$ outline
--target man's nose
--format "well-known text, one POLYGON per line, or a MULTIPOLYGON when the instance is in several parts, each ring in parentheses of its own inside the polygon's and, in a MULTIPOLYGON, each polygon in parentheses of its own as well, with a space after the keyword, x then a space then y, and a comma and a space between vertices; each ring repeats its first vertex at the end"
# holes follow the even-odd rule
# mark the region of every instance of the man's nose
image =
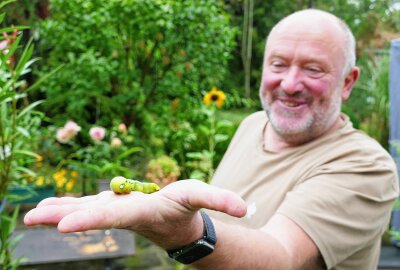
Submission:
POLYGON ((304 86, 302 80, 302 78, 301 69, 295 66, 291 67, 290 67, 284 75, 283 80, 282 78, 281 85, 282 89, 288 94, 296 94, 294 93, 300 92, 304 90, 304 86))

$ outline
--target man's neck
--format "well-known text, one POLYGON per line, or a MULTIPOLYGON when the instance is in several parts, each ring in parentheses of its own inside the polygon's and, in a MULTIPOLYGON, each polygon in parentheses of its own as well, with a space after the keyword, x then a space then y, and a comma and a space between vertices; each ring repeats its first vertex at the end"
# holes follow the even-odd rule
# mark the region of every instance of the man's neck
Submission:
MULTIPOLYGON (((281 136, 273 129, 272 125, 268 122, 264 130, 263 135, 263 146, 264 150, 277 153, 285 150, 291 148, 299 146, 310 141, 312 141, 311 140, 301 143, 294 143, 290 142, 281 136)), ((322 133, 318 136, 312 139, 313 140, 317 139, 325 134, 330 132, 340 127, 341 125, 344 121, 340 115, 339 117, 330 128, 327 129, 322 133)))

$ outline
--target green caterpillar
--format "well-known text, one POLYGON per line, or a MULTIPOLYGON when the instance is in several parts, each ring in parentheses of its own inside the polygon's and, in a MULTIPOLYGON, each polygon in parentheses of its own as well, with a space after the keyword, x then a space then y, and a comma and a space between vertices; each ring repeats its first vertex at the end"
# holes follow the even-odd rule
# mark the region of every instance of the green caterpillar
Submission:
POLYGON ((153 183, 143 183, 139 181, 125 178, 126 177, 118 176, 112 179, 110 183, 110 187, 113 192, 117 194, 127 194, 131 192, 132 191, 139 191, 148 194, 158 191, 160 188, 157 184, 153 183))

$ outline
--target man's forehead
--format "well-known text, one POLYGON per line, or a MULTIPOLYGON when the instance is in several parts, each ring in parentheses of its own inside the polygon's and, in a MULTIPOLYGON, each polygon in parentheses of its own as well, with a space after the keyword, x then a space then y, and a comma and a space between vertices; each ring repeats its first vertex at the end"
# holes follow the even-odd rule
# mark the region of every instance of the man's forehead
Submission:
POLYGON ((322 36, 338 38, 338 42, 340 39, 344 40, 345 36, 344 30, 340 25, 340 20, 333 15, 326 12, 321 11, 317 10, 304 10, 290 15, 278 23, 271 31, 268 39, 281 35, 285 34, 292 35, 309 35, 322 36))
MULTIPOLYGON (((273 29, 267 39, 266 50, 277 45, 282 47, 285 43, 285 41, 297 41, 305 45, 309 45, 315 43, 323 44, 326 49, 344 49, 346 37, 345 33, 339 22, 335 17, 317 13, 317 16, 312 17, 308 16, 304 16, 309 12, 305 12, 296 15, 292 15, 283 20, 275 27, 273 29)), ((311 14, 315 14, 312 11, 311 14)))

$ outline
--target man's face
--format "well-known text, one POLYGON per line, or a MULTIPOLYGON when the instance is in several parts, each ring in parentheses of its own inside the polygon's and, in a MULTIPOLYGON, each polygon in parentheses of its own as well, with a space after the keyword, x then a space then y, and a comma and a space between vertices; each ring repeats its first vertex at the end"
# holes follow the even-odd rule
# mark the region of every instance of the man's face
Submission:
POLYGON ((343 69, 345 61, 344 56, 342 34, 322 25, 310 31, 309 26, 300 24, 294 25, 283 25, 273 32, 267 42, 260 93, 261 100, 276 133, 286 140, 304 142, 319 136, 331 127, 339 117, 342 97, 341 96, 344 84, 343 69))

